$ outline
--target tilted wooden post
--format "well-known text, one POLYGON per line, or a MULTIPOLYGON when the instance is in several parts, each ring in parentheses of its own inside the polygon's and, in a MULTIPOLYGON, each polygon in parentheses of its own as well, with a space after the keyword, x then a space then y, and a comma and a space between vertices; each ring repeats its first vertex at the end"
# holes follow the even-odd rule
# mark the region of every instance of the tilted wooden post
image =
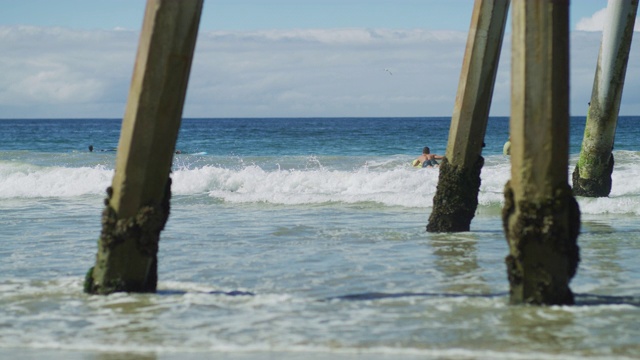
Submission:
POLYGON ((609 195, 612 185, 611 175, 613 170, 614 160, 612 152, 620 104, 638 5, 638 0, 610 0, 607 9, 607 19, 603 30, 603 34, 591 98, 580 156, 573 173, 573 190, 575 195, 591 197, 605 197, 609 195))
POLYGON ((507 269, 510 286, 510 302, 516 304, 572 304, 574 300, 569 284, 576 271, 579 260, 579 250, 577 243, 580 225, 580 211, 568 183, 569 129, 569 0, 513 0, 512 15, 513 26, 512 41, 512 92, 510 129, 511 141, 511 180, 505 185, 505 202, 502 215, 505 234, 509 247, 509 254, 506 259, 507 269))
POLYGON ((481 155, 503 38, 510 0, 476 0, 474 7, 450 130, 445 157, 440 167, 438 186, 433 201, 433 208, 426 230, 430 232, 448 232, 469 231, 471 222, 477 208, 477 198, 480 186, 480 172, 485 160, 481 155))
POLYGON ((136 61, 118 147, 115 173, 102 219, 102 230, 98 245, 98 252, 95 266, 90 269, 85 280, 85 291, 89 293, 104 294, 121 291, 132 292, 155 292, 157 282, 157 256, 159 236, 169 216, 170 182, 169 174, 181 119, 184 101, 198 29, 203 0, 148 0, 139 45, 136 61))

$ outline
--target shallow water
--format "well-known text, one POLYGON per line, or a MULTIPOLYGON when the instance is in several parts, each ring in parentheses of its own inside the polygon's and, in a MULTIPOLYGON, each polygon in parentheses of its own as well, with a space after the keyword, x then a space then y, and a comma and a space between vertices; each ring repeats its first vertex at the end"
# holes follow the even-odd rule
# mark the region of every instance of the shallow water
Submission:
POLYGON ((640 235, 637 224, 640 200, 638 153, 627 149, 617 150, 613 194, 605 199, 578 199, 582 211, 581 262, 570 287, 576 294, 576 306, 529 307, 509 305, 505 261, 508 250, 501 223, 502 189, 509 175, 508 159, 496 153, 487 153, 477 214, 468 233, 432 234, 424 232, 437 182, 437 170, 411 168, 408 163, 415 154, 397 153, 367 157, 357 153, 301 155, 292 147, 290 155, 275 153, 261 157, 186 154, 176 157, 171 216, 160 242, 158 293, 91 296, 82 293, 83 276, 95 260, 104 192, 112 176, 113 153, 0 149, 0 358, 43 359, 436 359, 640 359, 640 235))
POLYGON ((474 221, 486 227, 462 234, 430 234, 423 231, 424 210, 388 209, 384 212, 376 206, 313 206, 304 208, 280 206, 266 210, 264 205, 205 204, 179 197, 174 202, 172 217, 162 239, 159 261, 159 290, 158 294, 89 296, 82 293, 82 274, 92 265, 97 244, 79 238, 97 239, 98 208, 90 204, 99 201, 65 201, 65 217, 54 211, 59 201, 44 200, 30 206, 48 208, 29 217, 20 216, 12 206, 13 219, 3 216, 3 232, 8 230, 14 241, 3 247, 1 273, 13 275, 0 281, 0 313, 1 353, 39 356, 38 349, 46 349, 48 355, 60 358, 99 358, 111 352, 165 359, 226 354, 230 358, 309 358, 309 354, 339 358, 386 356, 397 358, 549 358, 596 357, 637 358, 640 351, 638 326, 640 274, 637 259, 640 254, 639 233, 631 228, 632 219, 599 217, 585 221, 580 239, 582 262, 571 287, 577 294, 577 307, 541 307, 509 306, 504 262, 506 243, 495 216, 482 215, 474 221))

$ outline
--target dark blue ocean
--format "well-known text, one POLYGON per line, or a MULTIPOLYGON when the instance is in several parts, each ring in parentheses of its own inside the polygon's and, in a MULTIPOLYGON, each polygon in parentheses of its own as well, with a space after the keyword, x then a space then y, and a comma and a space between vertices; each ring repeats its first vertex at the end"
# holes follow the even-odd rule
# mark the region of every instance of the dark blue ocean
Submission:
MULTIPOLYGON (((504 259, 508 252, 500 218, 504 185, 510 177, 510 161, 501 151, 508 134, 508 118, 489 118, 478 208, 469 233, 431 234, 425 231, 438 179, 438 169, 415 169, 409 164, 428 145, 435 154, 445 154, 450 118, 351 118, 183 119, 174 157, 171 216, 160 240, 158 293, 91 296, 82 293, 83 276, 95 261, 105 190, 112 181, 121 119, 0 119, 0 358, 42 359, 596 359, 640 359, 640 233, 638 223, 640 212, 640 117, 620 117, 616 134, 613 188, 608 198, 577 198, 583 218, 580 237, 581 263, 571 284, 578 306, 526 307, 508 305, 508 284, 504 259), (235 290, 247 295, 228 295, 235 290)), ((569 179, 577 160, 586 118, 571 119, 569 179)))
MULTIPOLYGON (((419 154, 423 146, 429 146, 440 153, 444 153, 448 137, 450 117, 433 117, 429 118, 282 118, 184 119, 182 123, 177 147, 187 153, 206 152, 211 155, 265 156, 326 155, 368 156, 406 154, 410 155, 419 154)), ((13 120, 0 120, 0 139, 3 150, 25 150, 43 152, 62 152, 85 151, 90 143, 98 150, 114 149, 118 143, 121 119, 17 119, 13 120)), ((495 155, 502 153, 502 146, 508 135, 508 117, 490 117, 487 128, 484 155, 495 155)), ((616 148, 620 150, 637 150, 640 117, 620 117, 616 139, 616 148)), ((571 123, 571 154, 579 153, 585 122, 585 117, 573 117, 571 123)))
MULTIPOLYGON (((370 155, 419 154, 424 143, 428 141, 434 149, 440 148, 444 152, 449 126, 449 118, 299 118, 235 119, 183 119, 177 147, 187 153, 206 152, 211 155, 265 156, 318 155, 344 155, 365 156, 370 155)), ((83 151, 92 143, 97 150, 115 148, 118 143, 121 119, 83 119, 21 120, 0 120, 2 150, 26 150, 46 152, 83 151)), ((494 150, 501 150, 503 139, 508 136, 508 118, 494 118, 491 128, 499 140, 494 150)))

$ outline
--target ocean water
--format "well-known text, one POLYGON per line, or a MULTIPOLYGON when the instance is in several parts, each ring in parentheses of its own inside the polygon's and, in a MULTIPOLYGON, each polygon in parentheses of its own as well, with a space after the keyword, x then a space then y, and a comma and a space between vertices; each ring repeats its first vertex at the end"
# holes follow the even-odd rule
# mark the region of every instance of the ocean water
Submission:
MULTIPOLYGON (((118 119, 0 120, 0 358, 12 359, 486 359, 640 359, 640 138, 639 117, 621 117, 617 129, 612 193, 605 199, 578 198, 583 220, 579 238, 582 261, 570 287, 576 294, 576 306, 509 306, 505 258, 508 252, 500 215, 510 163, 500 152, 508 134, 508 118, 489 119, 478 209, 469 233, 433 234, 425 232, 438 177, 438 169, 413 169, 409 163, 428 145, 434 153, 444 154, 449 128, 449 118, 214 119, 184 119, 172 170, 173 190, 171 216, 160 238, 158 293, 92 296, 82 293, 83 274, 94 264, 105 190, 111 183, 120 126, 118 119)), ((582 139, 585 117, 572 118, 569 175, 573 171, 582 139)))

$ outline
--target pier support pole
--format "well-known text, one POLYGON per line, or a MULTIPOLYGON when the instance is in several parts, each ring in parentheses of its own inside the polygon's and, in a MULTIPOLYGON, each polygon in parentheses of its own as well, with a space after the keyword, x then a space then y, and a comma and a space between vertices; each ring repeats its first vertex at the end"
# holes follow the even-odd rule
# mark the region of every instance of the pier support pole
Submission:
POLYGON ((85 280, 85 292, 96 294, 107 294, 120 291, 133 292, 155 292, 157 282, 157 256, 159 236, 169 216, 170 182, 169 174, 178 133, 201 13, 203 0, 148 0, 138 50, 136 61, 118 147, 115 173, 102 218, 102 227, 95 266, 90 269, 85 280))
POLYGON ((510 0, 476 0, 473 12, 450 129, 445 157, 440 167, 439 180, 433 202, 433 208, 427 227, 428 232, 454 232, 469 231, 478 203, 477 198, 480 186, 480 172, 485 160, 481 155, 503 38, 510 0))
POLYGON ((603 34, 591 98, 579 160, 573 173, 573 190, 575 195, 590 197, 605 197, 609 195, 612 185, 611 175, 613 170, 614 160, 612 152, 620 104, 638 5, 638 0, 609 0, 607 10, 607 19, 603 30, 603 34))
POLYGON ((580 223, 580 212, 569 185, 567 172, 569 153, 569 0, 514 0, 512 15, 513 22, 512 45, 512 91, 510 133, 512 141, 511 156, 511 180, 505 185, 505 202, 502 215, 504 229, 509 247, 509 254, 506 261, 510 290, 510 301, 514 304, 572 304, 574 300, 569 284, 576 271, 579 260, 579 249, 577 245, 580 223))

